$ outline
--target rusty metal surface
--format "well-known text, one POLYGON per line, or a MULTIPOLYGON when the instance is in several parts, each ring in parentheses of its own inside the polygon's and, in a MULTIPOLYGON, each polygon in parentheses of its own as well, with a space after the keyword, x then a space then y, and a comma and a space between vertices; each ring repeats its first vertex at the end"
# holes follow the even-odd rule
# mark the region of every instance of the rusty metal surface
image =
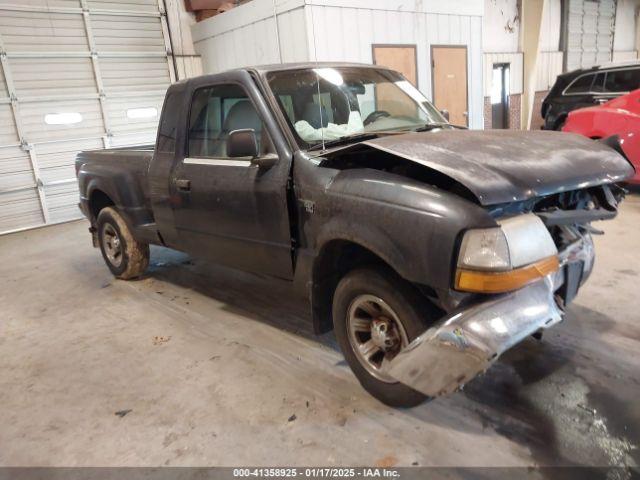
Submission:
POLYGON ((468 188, 478 199, 483 206, 524 200, 535 197, 607 183, 619 182, 633 175, 634 171, 630 163, 612 149, 589 139, 564 133, 535 131, 528 132, 443 130, 437 131, 388 136, 362 143, 418 163, 448 176, 468 188))

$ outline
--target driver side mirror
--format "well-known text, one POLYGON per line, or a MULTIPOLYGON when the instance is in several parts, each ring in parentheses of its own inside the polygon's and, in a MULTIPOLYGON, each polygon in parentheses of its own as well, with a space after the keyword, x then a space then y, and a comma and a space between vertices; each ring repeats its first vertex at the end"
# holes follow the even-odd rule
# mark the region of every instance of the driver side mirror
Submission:
POLYGON ((229 133, 227 140, 227 157, 249 157, 254 158, 258 156, 258 146, 256 134, 253 129, 240 129, 238 130, 234 130, 229 133))
POLYGON ((441 114, 446 120, 448 123, 450 120, 450 115, 448 110, 444 109, 440 111, 441 114))
POLYGON ((257 137, 254 129, 239 129, 230 132, 227 139, 227 156, 232 158, 241 157, 250 157, 253 165, 266 168, 273 166, 278 160, 278 155, 274 153, 267 154, 260 156, 259 151, 257 137))

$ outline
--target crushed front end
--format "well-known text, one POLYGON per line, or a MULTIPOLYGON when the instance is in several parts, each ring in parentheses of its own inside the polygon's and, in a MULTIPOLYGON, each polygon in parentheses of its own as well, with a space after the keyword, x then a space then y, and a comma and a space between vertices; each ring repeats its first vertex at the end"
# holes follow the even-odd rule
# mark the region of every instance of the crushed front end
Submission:
POLYGON ((584 190, 564 193, 518 205, 504 205, 494 209, 499 228, 466 232, 461 242, 454 284, 456 290, 476 293, 475 301, 450 313, 409 344, 387 365, 387 373, 399 381, 429 396, 445 395, 453 392, 490 367, 501 354, 526 338, 562 321, 565 307, 573 300, 593 269, 595 255, 592 234, 601 233, 590 225, 592 221, 613 218, 625 191, 616 186, 600 186, 584 190))

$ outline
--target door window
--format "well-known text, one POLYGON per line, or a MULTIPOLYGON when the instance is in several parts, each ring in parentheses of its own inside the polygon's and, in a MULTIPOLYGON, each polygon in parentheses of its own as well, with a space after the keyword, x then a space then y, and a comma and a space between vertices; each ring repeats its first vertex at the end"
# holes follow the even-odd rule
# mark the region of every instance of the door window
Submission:
POLYGON ((227 153, 227 141, 230 133, 235 130, 246 129, 253 129, 256 134, 260 154, 273 151, 271 142, 260 118, 253 104, 243 89, 238 85, 218 85, 197 90, 192 101, 189 123, 188 153, 190 157, 228 158, 227 153))
POLYGON ((618 93, 629 92, 640 88, 640 69, 633 69, 629 70, 620 70, 607 72, 605 84, 605 91, 609 93, 618 93))
POLYGON ((582 94, 591 92, 592 85, 595 79, 596 74, 588 74, 580 77, 573 82, 567 89, 565 93, 568 94, 582 94))

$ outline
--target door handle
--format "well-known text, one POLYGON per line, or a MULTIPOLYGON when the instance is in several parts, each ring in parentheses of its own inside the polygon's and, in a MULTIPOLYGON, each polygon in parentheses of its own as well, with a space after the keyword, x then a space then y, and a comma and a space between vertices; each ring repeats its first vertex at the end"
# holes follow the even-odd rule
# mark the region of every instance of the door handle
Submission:
POLYGON ((190 182, 190 180, 184 179, 175 179, 175 184, 178 190, 186 191, 190 191, 191 187, 190 182))

